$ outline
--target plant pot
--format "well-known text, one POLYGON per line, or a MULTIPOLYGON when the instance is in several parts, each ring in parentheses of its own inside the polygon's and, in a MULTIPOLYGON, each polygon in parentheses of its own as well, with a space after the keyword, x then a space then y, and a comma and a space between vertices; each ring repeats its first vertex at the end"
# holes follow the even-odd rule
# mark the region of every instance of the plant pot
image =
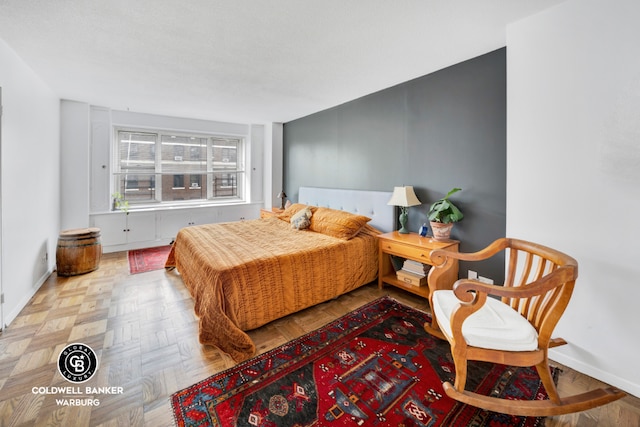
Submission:
POLYGON ((448 223, 430 222, 431 228, 433 235, 433 239, 437 241, 446 241, 450 239, 451 231, 453 227, 454 223, 448 223))

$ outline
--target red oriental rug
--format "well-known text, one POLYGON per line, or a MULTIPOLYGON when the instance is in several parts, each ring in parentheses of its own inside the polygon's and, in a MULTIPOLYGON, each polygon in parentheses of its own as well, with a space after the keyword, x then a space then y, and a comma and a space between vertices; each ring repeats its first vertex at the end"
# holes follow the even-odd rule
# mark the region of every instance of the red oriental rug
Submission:
MULTIPOLYGON (((386 297, 372 302, 317 330, 176 393, 171 398, 175 420, 179 426, 473 426, 536 426, 545 424, 543 418, 519 417, 486 411, 454 401, 444 394, 441 382, 454 380, 454 368, 448 343, 431 336, 424 331, 423 324, 430 319, 429 315, 386 297)), ((482 362, 470 362, 467 389, 509 399, 543 399, 547 397, 535 369, 510 367, 482 362)))
POLYGON ((149 248, 135 250, 130 250, 128 253, 129 268, 130 274, 136 274, 150 271, 163 269, 171 248, 171 245, 149 248))

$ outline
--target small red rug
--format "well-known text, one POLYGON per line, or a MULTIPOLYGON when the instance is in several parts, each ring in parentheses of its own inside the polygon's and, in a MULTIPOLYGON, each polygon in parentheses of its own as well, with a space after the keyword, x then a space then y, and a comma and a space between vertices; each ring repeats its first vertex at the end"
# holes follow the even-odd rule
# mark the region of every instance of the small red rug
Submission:
POLYGON ((136 274, 150 271, 163 269, 171 248, 169 244, 168 246, 155 247, 129 251, 128 254, 129 268, 130 274, 136 274))
MULTIPOLYGON (((175 420, 179 426, 380 426, 538 426, 544 424, 544 418, 520 417, 485 411, 450 399, 443 391, 442 382, 454 380, 454 370, 449 344, 426 333, 422 325, 430 319, 429 315, 386 297, 372 302, 313 332, 202 381, 173 395, 171 399, 175 420)), ((467 389, 483 394, 512 399, 546 399, 547 395, 534 368, 509 367, 482 362, 470 362, 467 389)))

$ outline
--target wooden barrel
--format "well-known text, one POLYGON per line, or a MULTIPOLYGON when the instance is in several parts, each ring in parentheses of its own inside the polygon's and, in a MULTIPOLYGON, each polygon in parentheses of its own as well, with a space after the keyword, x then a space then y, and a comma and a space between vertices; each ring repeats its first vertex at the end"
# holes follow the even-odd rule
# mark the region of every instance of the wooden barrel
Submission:
POLYGON ((57 276, 72 276, 87 273, 96 270, 99 266, 100 259, 102 254, 102 247, 100 241, 100 228, 82 228, 62 231, 59 235, 56 253, 57 276))

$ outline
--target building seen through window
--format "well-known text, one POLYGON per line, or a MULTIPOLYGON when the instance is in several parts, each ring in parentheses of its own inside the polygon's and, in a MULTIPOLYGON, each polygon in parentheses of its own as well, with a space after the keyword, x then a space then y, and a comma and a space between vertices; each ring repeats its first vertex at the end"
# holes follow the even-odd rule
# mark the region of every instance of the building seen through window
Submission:
POLYGON ((194 135, 181 135, 169 132, 147 132, 124 130, 116 130, 116 161, 113 173, 114 189, 124 195, 132 206, 153 203, 176 203, 201 200, 243 199, 245 191, 244 151, 244 142, 242 138, 236 138, 194 135))

